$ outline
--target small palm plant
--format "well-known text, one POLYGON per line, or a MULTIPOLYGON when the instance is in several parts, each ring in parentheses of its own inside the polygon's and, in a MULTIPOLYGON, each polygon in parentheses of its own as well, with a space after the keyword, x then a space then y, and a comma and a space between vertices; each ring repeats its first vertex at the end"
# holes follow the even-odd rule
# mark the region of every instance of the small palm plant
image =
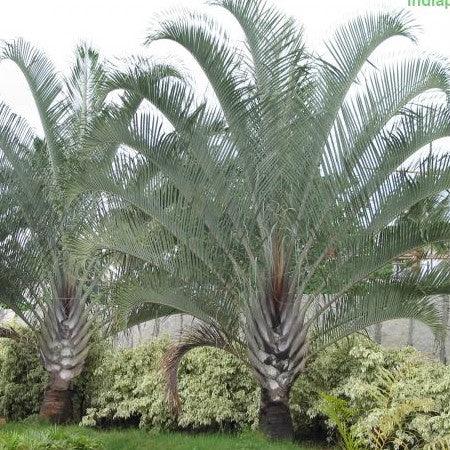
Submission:
MULTIPOLYGON (((108 287, 129 264, 125 265, 105 254, 87 256, 81 260, 73 255, 68 243, 93 221, 102 205, 87 195, 68 194, 68 189, 74 181, 88 175, 76 171, 83 161, 107 161, 118 150, 118 144, 113 144, 101 154, 92 154, 86 143, 87 137, 97 120, 107 121, 120 114, 121 105, 125 103, 128 113, 140 103, 125 95, 116 103, 107 102, 107 96, 113 89, 108 84, 108 68, 95 50, 83 44, 77 49, 75 62, 69 76, 64 78, 57 72, 44 54, 22 39, 3 44, 0 58, 14 62, 27 81, 39 115, 43 131, 42 135, 35 132, 24 119, 15 114, 4 104, 0 105, 0 303, 13 310, 25 323, 38 332, 42 361, 51 378, 41 408, 41 415, 57 422, 68 421, 73 414, 69 388, 72 380, 82 372, 89 347, 94 312, 100 320, 109 317, 107 305, 99 305, 100 293, 105 297, 108 287)), ((165 74, 156 68, 153 75, 157 78, 165 74)))
POLYGON ((188 350, 201 345, 218 346, 237 355, 248 363, 261 387, 260 424, 263 431, 273 438, 292 438, 294 432, 289 405, 289 394, 294 381, 304 372, 309 358, 322 348, 350 334, 374 324, 396 318, 414 318, 430 326, 437 334, 443 331, 442 320, 430 297, 446 288, 447 268, 441 265, 428 274, 413 274, 400 280, 373 277, 379 269, 411 249, 450 238, 450 226, 444 221, 430 221, 425 229, 401 216, 421 199, 443 192, 450 184, 449 157, 432 157, 422 161, 414 179, 399 167, 426 144, 450 134, 447 96, 450 92, 449 70, 445 62, 433 56, 419 55, 374 67, 368 60, 382 42, 399 35, 414 40, 410 17, 405 13, 379 13, 359 17, 339 29, 327 44, 328 54, 320 58, 306 51, 299 25, 269 5, 256 1, 216 0, 240 23, 246 42, 234 43, 223 27, 211 16, 189 12, 171 14, 147 40, 171 39, 189 51, 206 74, 215 97, 211 102, 196 103, 187 86, 180 82, 160 84, 157 95, 134 68, 114 77, 118 87, 148 100, 162 112, 141 111, 132 121, 98 128, 91 144, 101 147, 117 140, 134 150, 84 182, 84 188, 107 197, 117 213, 98 222, 91 245, 85 237, 86 252, 94 247, 111 249, 143 260, 149 270, 121 288, 121 303, 135 311, 148 302, 171 307, 199 318, 197 326, 176 343, 167 356, 166 365, 172 404, 177 407, 176 374, 179 361, 188 350), (443 93, 444 98, 424 95, 431 90, 443 93))

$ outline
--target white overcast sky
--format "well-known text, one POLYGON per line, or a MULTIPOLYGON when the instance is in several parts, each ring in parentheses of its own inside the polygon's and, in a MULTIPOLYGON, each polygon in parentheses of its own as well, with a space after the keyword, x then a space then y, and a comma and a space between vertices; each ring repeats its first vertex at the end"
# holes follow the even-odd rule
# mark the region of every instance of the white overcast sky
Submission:
MULTIPOLYGON (((105 57, 120 57, 138 53, 148 55, 155 52, 169 57, 178 52, 165 42, 157 43, 157 48, 144 49, 142 45, 146 33, 155 17, 166 10, 181 6, 209 9, 215 14, 227 21, 227 17, 216 8, 209 7, 201 0, 15 0, 2 3, 2 13, 0 17, 0 39, 23 37, 41 48, 54 62, 58 69, 64 72, 70 63, 76 43, 85 41, 98 48, 105 57)), ((319 50, 322 41, 330 34, 336 25, 361 12, 371 9, 394 9, 403 8, 411 11, 422 28, 420 35, 419 48, 440 53, 450 59, 450 9, 439 7, 409 7, 407 0, 274 0, 279 8, 294 16, 304 25, 308 43, 319 50)), ((24 81, 15 67, 7 63, 0 63, 0 100, 5 101, 16 111, 27 118, 33 126, 38 127, 38 119, 24 81)), ((405 51, 409 44, 403 41, 392 40, 382 51, 391 56, 405 51)))

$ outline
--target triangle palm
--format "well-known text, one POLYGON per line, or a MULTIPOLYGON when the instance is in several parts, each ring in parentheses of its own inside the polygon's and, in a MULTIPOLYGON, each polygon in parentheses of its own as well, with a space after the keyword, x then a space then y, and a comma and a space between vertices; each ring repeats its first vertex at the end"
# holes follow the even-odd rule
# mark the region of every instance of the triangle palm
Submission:
MULTIPOLYGON (((25 323, 38 332, 42 361, 51 378, 41 408, 41 415, 58 422, 69 420, 73 414, 69 388, 72 380, 82 372, 89 347, 91 333, 92 312, 101 313, 106 323, 112 311, 104 302, 100 305, 100 295, 108 301, 108 286, 124 272, 130 272, 131 266, 106 253, 79 258, 74 256, 69 243, 91 224, 104 204, 89 196, 67 189, 78 179, 87 175, 75 169, 85 162, 102 162, 110 160, 119 147, 118 143, 113 143, 101 154, 93 154, 86 144, 89 133, 98 119, 107 122, 120 114, 121 107, 126 105, 126 113, 133 113, 140 103, 125 94, 117 104, 107 101, 108 94, 114 89, 108 82, 108 67, 93 48, 83 45, 77 48, 75 62, 68 77, 61 77, 44 54, 22 39, 4 43, 1 52, 2 59, 14 62, 26 79, 39 115, 43 131, 42 137, 33 130, 24 119, 16 115, 3 103, 0 107, 0 302, 15 312, 25 323)), ((170 73, 165 66, 161 71, 154 65, 155 80, 170 73)))
POLYGON ((388 39, 399 35, 413 40, 413 26, 407 13, 380 13, 359 17, 339 29, 327 45, 328 57, 319 57, 306 51, 301 30, 295 22, 264 2, 221 0, 212 2, 230 11, 245 33, 245 48, 235 46, 224 28, 210 16, 187 11, 168 17, 147 40, 170 39, 187 49, 206 73, 216 100, 199 105, 185 83, 163 82, 156 92, 134 68, 115 76, 116 86, 150 101, 165 117, 150 110, 140 112, 131 120, 98 127, 90 144, 100 148, 118 140, 135 152, 117 157, 114 163, 84 182, 84 189, 103 194, 118 213, 102 215, 91 241, 84 239, 85 252, 106 247, 142 260, 154 269, 123 286, 118 297, 123 307, 134 311, 149 303, 165 305, 196 316, 202 323, 182 339, 167 356, 166 367, 175 405, 177 364, 187 350, 199 345, 217 345, 242 357, 252 369, 261 387, 260 423, 263 430, 272 437, 290 438, 294 435, 288 402, 291 385, 304 371, 308 360, 321 348, 370 325, 395 318, 413 318, 427 324, 436 334, 443 333, 442 319, 433 302, 433 294, 448 291, 448 268, 443 264, 426 274, 415 274, 398 281, 371 276, 407 250, 450 239, 450 227, 446 221, 429 221, 425 230, 400 216, 420 200, 437 194, 450 186, 449 157, 431 157, 421 162, 414 178, 398 168, 424 145, 450 134, 448 101, 420 95, 434 89, 450 94, 449 67, 435 56, 419 55, 375 68, 367 64, 373 52, 388 39))

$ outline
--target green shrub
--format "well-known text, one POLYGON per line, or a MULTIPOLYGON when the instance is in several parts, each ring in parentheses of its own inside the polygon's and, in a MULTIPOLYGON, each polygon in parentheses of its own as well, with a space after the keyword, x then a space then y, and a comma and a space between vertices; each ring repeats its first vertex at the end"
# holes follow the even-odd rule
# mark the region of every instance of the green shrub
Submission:
POLYGON ((20 340, 0 339, 0 415, 11 420, 16 420, 21 419, 38 412, 43 393, 48 381, 48 374, 44 369, 39 359, 38 351, 33 334, 25 328, 20 331, 20 340))
MULTIPOLYGON (((450 442, 450 369, 443 364, 433 361, 412 348, 394 349, 383 348, 367 340, 357 340, 352 347, 343 358, 342 347, 331 348, 310 365, 308 376, 299 383, 310 387, 309 395, 300 401, 301 411, 311 418, 318 418, 324 407, 318 395, 321 390, 345 401, 353 413, 347 425, 351 427, 351 433, 365 442, 365 447, 377 449, 418 448, 428 445, 428 448, 441 448, 442 442, 450 442), (329 368, 334 371, 339 362, 343 364, 342 370, 337 370, 335 377, 327 378, 325 366, 333 360, 335 365, 329 368)), ((334 425, 330 422, 328 427, 332 429, 334 425)))
POLYGON ((301 434, 310 434, 316 428, 322 434, 328 430, 331 438, 333 427, 328 427, 324 420, 321 407, 322 403, 321 393, 325 393, 346 398, 346 394, 341 391, 341 387, 347 384, 350 379, 355 380, 357 385, 358 377, 365 377, 369 382, 374 379, 379 369, 391 370, 395 368, 400 361, 407 359, 412 355, 418 354, 413 348, 405 348, 397 350, 383 348, 364 336, 355 335, 324 350, 313 360, 308 364, 306 373, 300 377, 294 386, 291 395, 291 404, 294 420, 300 430, 301 434))
POLYGON ((328 393, 341 383, 345 381, 353 370, 357 370, 358 362, 349 357, 349 353, 355 344, 365 339, 364 338, 354 337, 342 341, 335 345, 326 349, 317 357, 308 364, 306 373, 300 377, 294 385, 291 393, 290 400, 293 419, 297 434, 303 437, 313 437, 322 438, 328 431, 330 438, 334 431, 327 426, 320 408, 322 392, 328 393))
POLYGON ((87 409, 87 414, 83 419, 83 424, 108 426, 115 424, 146 425, 150 427, 161 428, 171 427, 171 419, 164 400, 163 379, 159 371, 159 364, 167 343, 156 341, 154 343, 140 346, 133 349, 111 350, 106 354, 102 364, 97 367, 94 373, 96 383, 93 390, 91 408, 87 409))
POLYGON ((192 351, 182 361, 179 380, 180 396, 183 407, 183 412, 180 417, 178 424, 183 427, 199 428, 216 424, 220 426, 249 427, 255 428, 257 423, 259 396, 259 390, 250 372, 241 362, 231 355, 221 350, 203 347, 192 351))
POLYGON ((209 348, 202 348, 191 351, 182 361, 179 374, 179 383, 182 411, 176 422, 169 412, 165 398, 164 381, 161 369, 161 359, 168 345, 168 340, 163 338, 134 348, 111 352, 97 369, 95 373, 98 383, 91 407, 83 419, 83 425, 93 425, 136 424, 142 427, 161 429, 179 428, 198 430, 209 428, 233 428, 254 426, 256 422, 258 393, 254 382, 249 372, 237 359, 222 351, 209 348))
MULTIPOLYGON (((450 369, 439 363, 428 360, 413 350, 406 352, 397 351, 398 356, 395 366, 388 370, 378 367, 372 367, 364 362, 368 351, 357 347, 353 351, 353 355, 361 360, 362 366, 369 370, 360 374, 352 374, 347 381, 335 389, 336 393, 349 399, 351 407, 355 408, 358 413, 358 418, 353 428, 375 448, 378 439, 373 439, 373 430, 382 430, 384 443, 382 448, 398 448, 403 444, 409 448, 428 443, 450 434, 450 369)), ((370 354, 376 355, 385 353, 378 348, 373 348, 370 354)))

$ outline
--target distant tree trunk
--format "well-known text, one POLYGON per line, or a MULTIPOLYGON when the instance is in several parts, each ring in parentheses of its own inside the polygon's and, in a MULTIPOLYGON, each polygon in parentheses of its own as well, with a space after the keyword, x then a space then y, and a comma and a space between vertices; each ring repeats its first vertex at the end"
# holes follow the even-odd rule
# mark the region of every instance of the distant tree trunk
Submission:
MULTIPOLYGON (((449 322, 450 310, 450 298, 448 295, 444 295, 441 297, 442 303, 442 313, 444 323, 448 326, 449 322)), ((445 364, 449 363, 448 362, 447 354, 446 339, 446 334, 439 343, 439 351, 440 361, 445 364)))
POLYGON ((180 314, 180 334, 183 334, 184 328, 184 314, 180 314))
POLYGON ((408 325, 408 332, 407 345, 412 346, 414 345, 414 337, 415 327, 415 323, 413 319, 410 319, 408 325))
POLYGON ((381 344, 382 342, 382 325, 383 324, 379 323, 375 325, 375 334, 374 338, 376 343, 381 344))
POLYGON ((40 416, 45 419, 53 423, 61 424, 70 422, 73 418, 73 411, 72 392, 70 389, 70 384, 56 375, 52 375, 51 379, 46 389, 40 411, 40 416))
POLYGON ((160 333, 160 318, 156 318, 155 320, 154 318, 154 322, 153 335, 155 337, 159 337, 160 333))
POLYGON ((294 428, 289 403, 289 395, 287 394, 280 397, 277 393, 265 388, 261 388, 261 394, 259 416, 259 426, 262 432, 271 439, 280 440, 293 440, 294 436, 294 428))

